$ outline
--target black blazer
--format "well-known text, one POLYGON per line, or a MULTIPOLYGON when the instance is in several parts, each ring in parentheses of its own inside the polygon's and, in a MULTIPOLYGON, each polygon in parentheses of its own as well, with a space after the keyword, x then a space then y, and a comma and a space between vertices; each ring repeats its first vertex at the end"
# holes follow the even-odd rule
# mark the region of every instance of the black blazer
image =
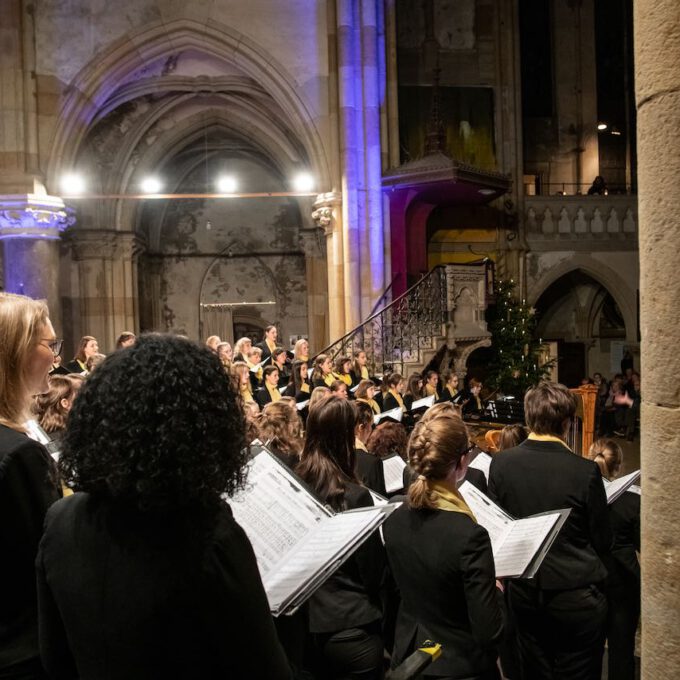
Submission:
POLYGON ((632 591, 640 588, 640 566, 636 552, 640 552, 640 495, 633 492, 625 492, 609 506, 609 516, 613 538, 612 542, 611 561, 608 565, 609 573, 608 583, 610 586, 627 587, 632 591))
POLYGON ((560 443, 535 441, 528 439, 518 446, 493 457, 490 468, 489 483, 489 496, 513 516, 520 518, 539 513, 571 507, 571 512, 541 566, 534 581, 542 589, 560 590, 581 588, 604 581, 607 573, 603 561, 607 559, 611 544, 611 538, 606 497, 599 469, 595 463, 577 456, 560 443))
MULTIPOLYGON (((330 633, 354 628, 380 620, 382 616, 381 596, 386 564, 385 553, 378 531, 375 531, 331 577, 319 588, 309 601, 309 630, 313 633, 330 633)), ((365 487, 348 482, 345 497, 346 510, 372 506, 373 502, 369 492, 365 487)))
POLYGON ((382 412, 386 412, 394 409, 400 407, 400 406, 396 399, 393 395, 388 392, 385 396, 383 400, 382 408, 382 412))
MULTIPOLYGON (((270 357, 272 353, 267 344, 265 340, 254 345, 254 347, 260 348, 262 351, 260 362, 264 362, 270 357)), ((269 361, 268 363, 262 367, 264 368, 267 365, 269 365, 269 361)), ((276 345, 277 348, 280 345, 276 345)))
POLYGON ((414 510, 404 504, 386 520, 383 530, 389 565, 401 596, 401 603, 397 619, 392 665, 397 665, 422 642, 428 638, 442 644, 442 655, 423 674, 466 678, 492 671, 496 665, 497 647, 502 631, 502 616, 498 603, 495 582, 495 570, 490 541, 486 530, 461 513, 439 510, 414 510))
POLYGON ((0 677, 9 666, 38 658, 38 615, 34 565, 46 511, 61 495, 56 479, 54 463, 44 447, 23 434, 0 424, 0 556, 0 657, 0 677))
POLYGON ((265 385, 257 390, 254 394, 254 398, 262 410, 268 403, 270 403, 273 401, 271 396, 265 385))
POLYGON ((95 504, 87 493, 78 493, 54 505, 49 512, 37 562, 42 660, 52 679, 196 678, 241 677, 291 678, 288 663, 276 635, 252 547, 241 527, 234 521, 228 504, 220 503, 213 512, 167 512, 155 515, 128 509, 117 511, 105 504, 95 504), (247 650, 255 641, 258 650, 256 660, 247 650))
POLYGON ((386 493, 383 467, 382 460, 378 457, 360 449, 355 449, 355 468, 357 476, 362 483, 370 489, 386 497, 386 493))

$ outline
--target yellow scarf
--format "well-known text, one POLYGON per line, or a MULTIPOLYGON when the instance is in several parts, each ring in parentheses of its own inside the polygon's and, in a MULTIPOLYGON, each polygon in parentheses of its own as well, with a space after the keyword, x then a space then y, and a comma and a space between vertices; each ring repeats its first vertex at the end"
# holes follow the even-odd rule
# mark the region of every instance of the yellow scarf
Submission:
POLYGON ((307 382, 303 382, 301 386, 300 387, 300 391, 306 393, 310 393, 310 386, 307 382))
POLYGON ((554 435, 550 435, 538 434, 531 432, 528 436, 529 441, 530 440, 546 442, 553 442, 558 443, 565 447, 569 452, 573 453, 567 444, 560 438, 554 435))
POLYGON ((395 389, 391 388, 390 387, 389 392, 396 400, 398 404, 404 413, 406 413, 406 409, 404 405, 403 400, 401 396, 395 389))
POLYGON ((435 387, 431 386, 429 383, 425 385, 426 396, 428 396, 437 395, 437 391, 435 387))
POLYGON ((278 389, 275 387, 270 386, 268 383, 265 383, 265 386, 271 397, 272 401, 272 402, 276 402, 280 400, 281 399, 281 395, 278 389))
POLYGON ((360 402, 368 404, 372 409, 376 415, 381 413, 380 408, 376 401, 372 399, 357 398, 357 401, 360 402))
POLYGON ((361 378, 362 380, 367 379, 365 380, 369 379, 369 374, 368 370, 366 366, 362 366, 361 369, 361 378))
POLYGON ((335 379, 340 380, 346 384, 347 386, 351 386, 352 380, 351 375, 347 374, 343 374, 333 373, 335 379))
POLYGON ((254 401, 252 392, 249 384, 241 385, 240 388, 241 397, 245 403, 254 401))
POLYGON ((456 390, 450 386, 446 386, 448 387, 446 388, 449 392, 451 397, 454 397, 456 393, 456 390))
POLYGON ((276 344, 272 342, 270 344, 270 340, 266 338, 265 342, 266 346, 269 348, 270 352, 271 355, 276 348, 276 344))
POLYGON ((328 386, 329 386, 333 383, 335 379, 332 373, 328 373, 323 379, 324 383, 328 386))
POLYGON ((477 521, 473 513, 456 488, 450 486, 443 480, 427 480, 428 489, 436 494, 435 501, 437 508, 441 510, 457 512, 468 515, 473 521, 477 521))
POLYGON ((368 450, 363 442, 357 437, 355 437, 355 442, 354 446, 355 450, 361 450, 368 453, 368 450))

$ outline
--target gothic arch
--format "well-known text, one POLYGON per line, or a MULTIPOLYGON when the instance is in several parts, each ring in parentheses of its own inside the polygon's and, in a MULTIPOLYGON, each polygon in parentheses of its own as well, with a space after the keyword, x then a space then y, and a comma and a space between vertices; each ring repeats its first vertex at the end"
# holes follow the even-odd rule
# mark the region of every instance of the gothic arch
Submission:
POLYGON ((108 101, 127 85, 127 78, 146 63, 173 55, 183 50, 192 50, 208 54, 234 66, 262 87, 285 113, 292 129, 306 151, 311 168, 318 178, 320 185, 330 187, 331 183, 329 165, 311 110, 300 95, 301 87, 284 67, 265 50, 248 37, 216 21, 204 22, 184 18, 166 22, 160 21, 147 25, 116 40, 108 48, 93 58, 76 76, 69 85, 56 128, 48 168, 48 181, 52 186, 62 170, 72 167, 88 130, 108 101))
POLYGON ((592 278, 606 289, 612 296, 622 313, 626 328, 626 337, 629 342, 637 342, 637 319, 635 301, 635 291, 631 291, 624 279, 615 271, 600 261, 585 255, 577 255, 546 271, 529 289, 527 295, 527 301, 534 307, 541 296, 549 287, 563 276, 574 271, 581 271, 592 278))

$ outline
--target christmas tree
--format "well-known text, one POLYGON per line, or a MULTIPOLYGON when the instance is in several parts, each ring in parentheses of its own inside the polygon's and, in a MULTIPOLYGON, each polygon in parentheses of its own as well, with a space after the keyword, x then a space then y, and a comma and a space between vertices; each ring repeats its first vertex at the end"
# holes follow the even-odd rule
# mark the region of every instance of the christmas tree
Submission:
POLYGON ((530 307, 525 301, 519 302, 514 295, 515 285, 513 280, 506 281, 500 280, 496 288, 496 305, 488 310, 488 326, 492 336, 491 357, 487 378, 490 387, 502 394, 522 397, 528 388, 536 384, 549 374, 550 364, 540 365, 539 358, 540 340, 535 337, 537 321, 534 308, 530 307))

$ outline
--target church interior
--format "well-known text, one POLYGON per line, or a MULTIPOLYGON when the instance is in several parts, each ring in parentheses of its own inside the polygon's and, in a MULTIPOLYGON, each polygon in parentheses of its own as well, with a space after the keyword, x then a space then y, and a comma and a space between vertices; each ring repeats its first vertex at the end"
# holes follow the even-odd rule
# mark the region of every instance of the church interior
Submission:
POLYGON ((119 0, 115 5, 85 0, 2 0, 0 15, 0 290, 46 300, 66 361, 75 355, 81 336, 95 336, 104 355, 113 352, 120 333, 163 332, 203 342, 211 335, 233 344, 244 335, 258 340, 275 324, 280 344, 289 351, 304 337, 312 355, 366 351, 371 374, 423 372, 445 360, 460 380, 485 379, 499 347, 489 314, 500 305, 502 285, 513 284, 513 300, 531 315, 531 341, 550 365, 549 378, 573 388, 634 369, 649 396, 623 447, 626 472, 642 469, 642 623, 636 654, 643 657, 641 678, 673 678, 680 663, 680 564, 678 429, 680 394, 677 384, 677 249, 680 245, 680 204, 674 182, 680 175, 680 7, 672 0, 292 0, 288 1, 119 0))

